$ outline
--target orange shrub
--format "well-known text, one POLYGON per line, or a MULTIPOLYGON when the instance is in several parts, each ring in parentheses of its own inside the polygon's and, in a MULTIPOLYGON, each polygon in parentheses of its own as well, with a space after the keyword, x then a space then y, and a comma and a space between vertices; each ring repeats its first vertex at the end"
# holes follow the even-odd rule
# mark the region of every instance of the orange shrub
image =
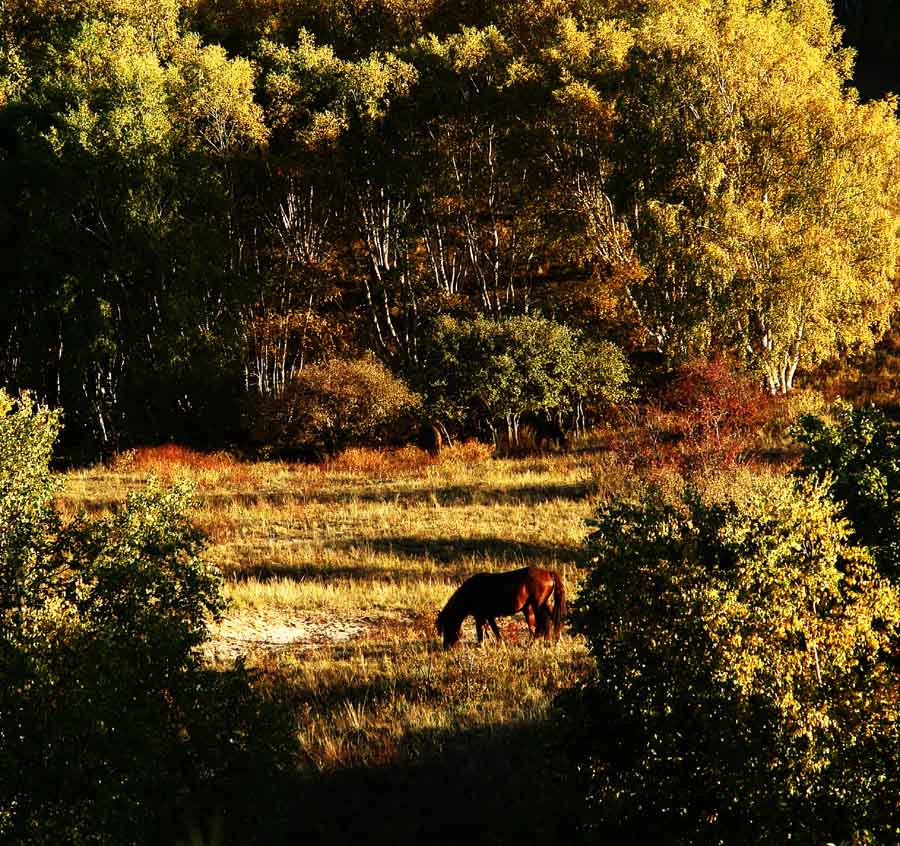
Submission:
POLYGON ((371 355, 356 360, 334 359, 307 366, 291 380, 279 398, 262 400, 250 411, 252 436, 262 450, 272 453, 305 455, 311 458, 334 456, 350 446, 387 444, 406 416, 414 410, 419 400, 403 381, 371 355))

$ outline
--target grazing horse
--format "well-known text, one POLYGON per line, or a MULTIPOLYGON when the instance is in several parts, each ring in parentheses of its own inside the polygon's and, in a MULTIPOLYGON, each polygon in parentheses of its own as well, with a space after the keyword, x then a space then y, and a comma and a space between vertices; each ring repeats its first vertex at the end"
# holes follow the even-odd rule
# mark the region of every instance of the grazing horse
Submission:
POLYGON ((459 641, 462 621, 471 614, 475 619, 478 642, 483 642, 484 628, 487 624, 497 639, 502 639, 495 617, 523 612, 532 637, 542 636, 547 639, 552 635, 558 640, 565 611, 565 591, 562 579, 555 571, 534 567, 526 567, 513 571, 498 573, 477 573, 465 581, 454 593, 436 619, 437 632, 442 635, 445 648, 450 648, 459 641), (553 596, 552 608, 547 602, 553 596))

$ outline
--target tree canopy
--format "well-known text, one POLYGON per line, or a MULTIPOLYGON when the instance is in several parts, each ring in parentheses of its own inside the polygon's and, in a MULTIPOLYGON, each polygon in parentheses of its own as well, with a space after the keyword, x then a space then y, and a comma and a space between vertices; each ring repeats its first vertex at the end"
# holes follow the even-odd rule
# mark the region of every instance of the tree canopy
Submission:
POLYGON ((157 0, 149 5, 128 0, 8 0, 0 10, 0 238, 7 281, 0 318, 0 359, 5 384, 67 409, 67 449, 112 449, 122 442, 174 437, 208 443, 246 437, 247 410, 280 398, 307 364, 371 354, 415 385, 430 366, 436 321, 545 317, 582 334, 586 342, 658 350, 669 363, 723 353, 774 391, 789 391, 799 370, 878 339, 896 304, 898 127, 891 98, 862 103, 851 84, 852 60, 826 0, 629 3, 534 0, 460 6, 437 2, 284 3, 279 0, 157 0))
POLYGON ((665 4, 630 29, 630 47, 614 85, 608 173, 593 172, 593 184, 585 194, 598 254, 638 265, 626 291, 643 328, 660 350, 677 357, 696 354, 724 345, 743 354, 749 365, 763 372, 770 390, 789 391, 799 364, 814 364, 847 348, 874 343, 895 306, 894 280, 898 250, 896 218, 897 123, 892 99, 862 105, 848 83, 852 58, 842 49, 824 4, 772 4, 752 2, 665 4))

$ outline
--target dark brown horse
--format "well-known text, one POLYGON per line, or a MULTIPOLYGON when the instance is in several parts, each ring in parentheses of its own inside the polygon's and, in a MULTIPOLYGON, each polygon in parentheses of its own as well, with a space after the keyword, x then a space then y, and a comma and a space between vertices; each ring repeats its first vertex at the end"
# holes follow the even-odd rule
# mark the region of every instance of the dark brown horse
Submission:
POLYGON ((482 643, 485 625, 489 625, 497 640, 502 639, 495 617, 511 615, 522 611, 533 637, 559 637, 565 612, 565 591, 562 579, 555 571, 534 567, 527 567, 513 571, 498 573, 478 573, 466 580, 450 598, 436 620, 438 633, 442 635, 445 648, 451 647, 459 641, 462 622, 471 614, 475 619, 478 642, 482 643), (548 604, 552 595, 553 605, 548 604))

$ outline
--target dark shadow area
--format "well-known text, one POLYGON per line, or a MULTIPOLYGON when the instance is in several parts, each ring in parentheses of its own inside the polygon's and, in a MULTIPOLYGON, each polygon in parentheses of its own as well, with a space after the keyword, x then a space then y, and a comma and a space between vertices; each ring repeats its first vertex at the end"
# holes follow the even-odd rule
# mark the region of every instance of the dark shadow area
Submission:
POLYGON ((443 506, 466 505, 491 505, 509 503, 537 504, 562 499, 577 501, 583 499, 592 492, 592 486, 582 483, 573 483, 495 488, 472 486, 452 486, 411 490, 400 490, 387 486, 379 488, 376 483, 359 488, 351 488, 341 491, 256 492, 252 493, 237 492, 233 494, 203 494, 203 501, 212 507, 236 503, 246 506, 266 505, 314 504, 337 505, 352 502, 390 502, 403 505, 432 504, 443 506))
POLYGON ((61 496, 56 500, 59 504, 71 507, 74 511, 82 511, 91 516, 96 516, 104 513, 117 511, 123 507, 125 497, 119 498, 108 497, 88 499, 78 496, 61 496))
POLYGON ((579 804, 567 789, 568 765, 550 722, 457 732, 430 731, 413 734, 403 742, 399 753, 403 763, 378 768, 350 769, 310 776, 303 780, 290 836, 296 841, 333 846, 341 844, 521 844, 526 843, 565 844, 575 842, 579 804))
POLYGON ((511 569, 532 565, 558 566, 577 562, 582 553, 579 548, 556 545, 528 543, 493 537, 485 538, 436 538, 400 537, 394 538, 367 539, 363 541, 339 541, 326 544, 331 549, 351 552, 357 550, 361 554, 389 555, 417 563, 408 569, 400 567, 369 567, 363 560, 353 565, 305 563, 286 565, 259 565, 225 568, 227 577, 239 582, 254 579, 262 582, 289 579, 297 580, 313 578, 351 578, 358 580, 421 581, 423 577, 422 564, 424 558, 440 565, 439 573, 451 579, 473 574, 472 561, 482 557, 506 564, 511 569))
MULTIPOLYGON (((382 554, 388 554, 420 561, 425 557, 447 564, 457 564, 466 559, 483 556, 510 562, 511 568, 550 562, 568 563, 576 561, 581 553, 578 548, 547 544, 520 542, 497 537, 475 538, 442 538, 393 537, 389 538, 368 539, 364 542, 366 548, 382 554)), ((341 544, 333 544, 332 547, 341 548, 341 544)))
POLYGON ((864 102, 900 90, 900 61, 897 56, 900 45, 900 9, 894 0, 833 0, 837 22, 845 29, 843 40, 845 46, 853 47, 857 52, 852 83, 859 91, 864 102))

